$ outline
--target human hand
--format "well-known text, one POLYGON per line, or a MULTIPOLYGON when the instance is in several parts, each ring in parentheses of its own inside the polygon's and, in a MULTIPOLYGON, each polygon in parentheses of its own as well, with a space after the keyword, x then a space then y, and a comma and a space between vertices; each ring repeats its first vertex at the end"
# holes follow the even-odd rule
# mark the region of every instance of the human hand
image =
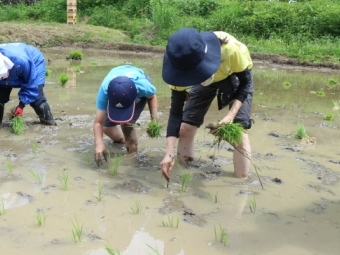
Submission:
POLYGON ((99 167, 101 166, 103 162, 102 161, 103 158, 107 163, 107 152, 105 148, 105 146, 106 145, 102 144, 97 146, 96 147, 94 155, 94 158, 97 165, 99 167))
POLYGON ((232 123, 234 119, 235 118, 232 118, 229 114, 227 115, 220 121, 219 122, 218 124, 220 125, 225 124, 232 123))
POLYGON ((171 155, 167 154, 160 163, 161 167, 162 174, 167 181, 171 180, 170 179, 171 172, 173 168, 175 162, 174 161, 174 157, 171 155))

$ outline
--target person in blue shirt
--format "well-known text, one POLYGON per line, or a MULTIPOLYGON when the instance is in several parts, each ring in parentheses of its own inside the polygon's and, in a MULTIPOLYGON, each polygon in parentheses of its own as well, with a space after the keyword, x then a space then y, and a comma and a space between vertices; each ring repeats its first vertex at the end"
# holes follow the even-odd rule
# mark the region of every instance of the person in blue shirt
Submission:
POLYGON ((128 153, 133 153, 137 151, 138 141, 138 136, 133 124, 137 121, 147 102, 152 120, 156 120, 158 106, 155 86, 151 83, 150 79, 143 70, 131 65, 123 65, 114 68, 108 73, 102 82, 97 94, 96 105, 97 109, 93 128, 95 141, 95 150, 94 155, 96 163, 99 167, 102 163, 102 159, 107 160, 107 153, 103 138, 103 134, 107 135, 113 142, 125 143, 126 147, 128 153))
POLYGON ((9 43, 5 44, 0 44, 0 125, 3 118, 5 105, 9 100, 13 88, 18 88, 19 90, 18 94, 19 100, 18 106, 13 109, 12 114, 15 116, 22 116, 24 107, 29 104, 35 111, 39 118, 41 123, 47 125, 56 125, 56 124, 51 113, 50 107, 44 94, 43 90, 45 82, 46 72, 45 59, 40 50, 30 45, 23 43, 9 43))

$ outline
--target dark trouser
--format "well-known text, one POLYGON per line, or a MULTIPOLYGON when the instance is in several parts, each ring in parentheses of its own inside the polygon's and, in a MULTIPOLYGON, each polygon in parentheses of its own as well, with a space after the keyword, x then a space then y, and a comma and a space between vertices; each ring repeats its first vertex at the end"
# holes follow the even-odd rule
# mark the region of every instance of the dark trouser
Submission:
MULTIPOLYGON (((35 110, 35 111, 39 118, 42 123, 48 125, 54 125, 56 124, 51 113, 50 108, 47 102, 47 100, 44 94, 43 89, 44 85, 39 85, 38 87, 38 91, 39 93, 37 99, 29 105, 35 110)), ((0 124, 2 121, 4 109, 5 104, 9 101, 11 92, 12 91, 12 87, 8 87, 10 88, 0 88, 0 124)))
MULTIPOLYGON (((198 127, 203 124, 205 116, 212 102, 216 96, 218 96, 219 110, 228 104, 231 108, 234 98, 235 94, 238 84, 237 78, 232 75, 227 78, 219 82, 214 83, 208 86, 196 85, 190 90, 189 96, 189 100, 186 102, 183 114, 182 122, 198 127)), ((234 123, 240 123, 245 129, 249 129, 251 126, 251 120, 250 118, 252 102, 252 90, 248 94, 248 95, 234 119, 234 123)))

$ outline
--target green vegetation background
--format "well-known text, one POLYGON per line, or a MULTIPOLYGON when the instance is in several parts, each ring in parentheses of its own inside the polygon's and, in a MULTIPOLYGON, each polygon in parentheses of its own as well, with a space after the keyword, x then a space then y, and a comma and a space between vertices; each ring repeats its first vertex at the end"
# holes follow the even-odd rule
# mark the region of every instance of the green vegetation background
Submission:
MULTIPOLYGON (((252 52, 277 54, 296 58, 301 61, 340 63, 340 9, 339 0, 211 0, 77 0, 77 20, 78 24, 94 25, 124 31, 132 43, 154 46, 164 46, 169 35, 182 27, 194 27, 201 31, 208 30, 220 30, 228 32, 246 44, 252 52)), ((67 23, 67 0, 1 0, 0 5, 0 22, 51 23, 67 23)))

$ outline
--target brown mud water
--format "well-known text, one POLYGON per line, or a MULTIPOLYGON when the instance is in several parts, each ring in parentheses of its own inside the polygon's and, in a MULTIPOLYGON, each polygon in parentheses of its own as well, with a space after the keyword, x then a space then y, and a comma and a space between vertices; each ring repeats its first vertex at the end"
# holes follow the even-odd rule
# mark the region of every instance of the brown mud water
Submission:
MULTIPOLYGON (((248 132, 252 147, 252 159, 261 169, 259 175, 264 185, 263 190, 253 168, 247 181, 233 178, 232 147, 227 143, 221 143, 218 149, 214 143, 214 137, 203 128, 207 123, 220 121, 226 113, 217 111, 217 102, 213 102, 204 124, 199 130, 195 138, 195 159, 186 170, 193 176, 185 192, 181 192, 181 169, 175 164, 168 190, 159 166, 164 154, 165 130, 158 139, 151 139, 145 130, 150 120, 147 108, 136 125, 140 136, 138 153, 128 156, 124 145, 112 143, 105 137, 107 147, 112 155, 123 154, 117 173, 113 177, 109 172, 109 165, 105 163, 99 169, 93 162, 94 141, 92 131, 95 112, 95 100, 99 84, 113 66, 128 63, 144 68, 156 86, 159 99, 159 123, 166 126, 170 104, 170 90, 161 77, 162 55, 147 53, 107 51, 84 49, 81 63, 65 60, 70 50, 57 48, 44 51, 49 61, 50 73, 44 90, 58 126, 42 126, 32 108, 28 107, 23 117, 26 124, 25 132, 17 136, 10 132, 9 119, 5 118, 0 131, 0 217, 1 253, 14 255, 29 254, 41 255, 77 254, 100 255, 108 254, 107 247, 124 255, 168 254, 172 255, 187 254, 263 254, 336 255, 339 251, 340 217, 339 183, 340 171, 339 131, 340 115, 332 103, 340 101, 339 87, 327 87, 330 78, 340 83, 340 73, 329 69, 312 69, 289 66, 285 68, 263 62, 255 62, 254 73, 255 88, 252 117, 256 122, 248 132), (303 123, 310 137, 315 137, 317 142, 304 144, 293 136, 299 123, 303 123), (82 228, 80 242, 74 242, 73 237, 75 220, 82 228), (58 77, 62 73, 68 73, 70 80, 61 88, 58 77), (325 121, 322 117, 329 112, 335 115, 332 121, 325 121), (140 213, 132 212, 137 200, 140 204, 140 213), (45 217, 44 226, 37 224, 38 216, 45 217), (285 82, 292 84, 288 89, 281 85, 285 82), (317 96, 316 91, 325 91, 324 96, 317 96)), ((6 108, 18 105, 15 89, 6 108)))

